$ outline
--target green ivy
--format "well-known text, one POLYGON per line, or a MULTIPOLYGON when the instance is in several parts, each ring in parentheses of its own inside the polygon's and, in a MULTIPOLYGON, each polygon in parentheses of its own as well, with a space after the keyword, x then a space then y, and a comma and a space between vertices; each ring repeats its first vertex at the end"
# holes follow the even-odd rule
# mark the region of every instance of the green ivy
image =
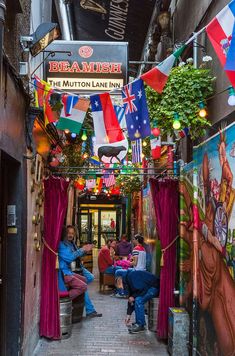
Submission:
POLYGON ((182 129, 188 127, 190 128, 190 134, 192 139, 197 139, 205 134, 205 129, 212 124, 205 118, 201 118, 198 114, 200 101, 204 101, 213 94, 213 83, 215 79, 212 77, 209 69, 196 69, 191 65, 185 65, 185 66, 173 68, 163 92, 161 95, 149 87, 146 88, 147 99, 151 123, 157 120, 158 127, 161 129, 163 135, 166 134, 174 135, 174 130, 172 126, 174 113, 178 112, 182 129))

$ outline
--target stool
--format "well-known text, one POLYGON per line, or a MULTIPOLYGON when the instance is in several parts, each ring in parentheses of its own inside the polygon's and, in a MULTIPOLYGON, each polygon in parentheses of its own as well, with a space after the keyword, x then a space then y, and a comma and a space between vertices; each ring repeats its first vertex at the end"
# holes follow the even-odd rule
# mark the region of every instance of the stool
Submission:
POLYGON ((60 321, 61 333, 61 337, 62 339, 66 339, 70 337, 71 336, 72 326, 72 302, 70 298, 64 294, 63 297, 60 297, 60 321))
POLYGON ((100 273, 99 282, 100 287, 100 291, 105 290, 105 286, 114 286, 115 284, 115 276, 111 274, 100 273))
POLYGON ((72 323, 76 323, 81 321, 83 316, 84 302, 84 293, 73 299, 72 304, 72 309, 73 307, 72 314, 72 323))

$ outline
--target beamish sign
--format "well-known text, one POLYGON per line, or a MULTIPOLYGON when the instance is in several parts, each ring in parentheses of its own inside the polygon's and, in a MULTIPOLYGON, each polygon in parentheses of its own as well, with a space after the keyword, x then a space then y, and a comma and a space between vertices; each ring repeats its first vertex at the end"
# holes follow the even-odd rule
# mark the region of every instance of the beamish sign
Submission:
POLYGON ((122 88, 127 82, 128 44, 124 42, 121 43, 113 42, 64 41, 54 41, 46 50, 53 52, 45 61, 45 79, 50 85, 59 89, 67 91, 87 93, 96 92, 109 91, 122 88))

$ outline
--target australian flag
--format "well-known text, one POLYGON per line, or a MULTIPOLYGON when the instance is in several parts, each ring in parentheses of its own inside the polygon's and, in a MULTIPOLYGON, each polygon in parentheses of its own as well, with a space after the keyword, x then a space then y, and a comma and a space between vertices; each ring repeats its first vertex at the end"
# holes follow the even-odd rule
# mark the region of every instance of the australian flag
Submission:
POLYGON ((127 128, 129 137, 131 141, 150 136, 151 132, 150 124, 145 91, 143 81, 139 79, 125 86, 122 91, 122 95, 125 113, 127 128))

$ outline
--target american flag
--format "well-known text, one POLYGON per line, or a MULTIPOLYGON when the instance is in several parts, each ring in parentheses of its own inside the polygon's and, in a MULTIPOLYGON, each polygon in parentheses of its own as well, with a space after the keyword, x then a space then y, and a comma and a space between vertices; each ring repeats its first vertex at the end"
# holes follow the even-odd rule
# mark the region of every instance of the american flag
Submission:
POLYGON ((116 181, 115 177, 112 171, 110 172, 105 172, 104 176, 103 177, 103 181, 106 187, 110 187, 115 185, 116 181))
POLYGON ((141 163, 142 161, 142 141, 143 140, 139 139, 131 142, 132 152, 132 163, 141 163))

